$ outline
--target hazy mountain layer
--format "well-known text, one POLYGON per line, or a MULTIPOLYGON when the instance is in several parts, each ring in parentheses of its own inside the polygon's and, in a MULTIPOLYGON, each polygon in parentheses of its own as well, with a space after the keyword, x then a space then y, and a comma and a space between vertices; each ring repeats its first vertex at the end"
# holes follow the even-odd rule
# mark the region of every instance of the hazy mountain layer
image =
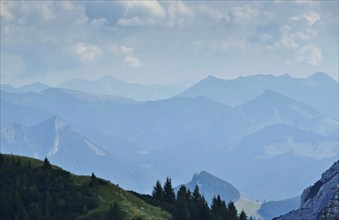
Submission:
POLYGON ((96 80, 92 81, 80 79, 73 79, 65 82, 60 85, 59 88, 63 88, 85 92, 90 93, 110 95, 122 96, 131 98, 139 101, 154 100, 163 99, 171 97, 183 91, 184 89, 182 86, 174 84, 162 85, 146 85, 134 83, 128 83, 120 80, 111 76, 107 76, 96 80))
POLYGON ((307 104, 328 116, 338 119, 338 82, 337 82, 324 73, 318 73, 306 78, 295 78, 287 74, 281 76, 265 75, 254 75, 246 77, 239 77, 235 79, 229 80, 220 79, 212 76, 207 77, 183 92, 178 96, 185 97, 192 97, 203 96, 211 99, 231 106, 235 106, 243 104, 255 98, 261 94, 266 90, 272 90, 280 93, 286 96, 307 104))
MULTIPOLYGON (((138 102, 123 97, 97 95, 62 89, 50 88, 38 93, 15 93, 1 92, 1 98, 4 105, 1 112, 2 122, 16 123, 27 125, 37 124, 44 120, 43 114, 34 114, 34 108, 60 117, 83 138, 68 137, 67 142, 80 145, 87 146, 82 139, 89 140, 109 155, 119 159, 121 165, 132 173, 131 177, 137 184, 132 181, 120 182, 129 185, 131 189, 150 192, 152 184, 159 178, 172 177, 175 184, 183 183, 197 170, 207 170, 236 185, 245 197, 257 200, 278 200, 298 195, 304 187, 314 181, 321 172, 337 158, 338 136, 338 121, 328 117, 308 105, 285 96, 274 91, 265 91, 246 103, 235 107, 231 107, 204 97, 183 98, 179 97, 156 101, 138 102), (29 115, 30 120, 22 116, 23 113, 29 115), (246 184, 250 178, 252 184, 246 184)), ((53 145, 56 134, 54 125, 40 130, 40 136, 35 133, 35 140, 24 145, 33 148, 39 143, 46 143, 43 134, 50 136, 48 148, 53 145)), ((102 160, 100 164, 105 170, 110 169, 111 164, 102 160)), ((113 175, 107 170, 107 178, 118 178, 119 174, 113 175)), ((314 77, 315 84, 322 83, 321 79, 314 77)), ((86 159, 80 158, 79 163, 86 163, 86 159)), ((20 144, 24 138, 15 141, 20 144)), ((116 173, 121 166, 116 165, 116 173)), ((49 154, 46 149, 43 154, 49 154)), ((80 154, 83 148, 79 148, 80 154)))

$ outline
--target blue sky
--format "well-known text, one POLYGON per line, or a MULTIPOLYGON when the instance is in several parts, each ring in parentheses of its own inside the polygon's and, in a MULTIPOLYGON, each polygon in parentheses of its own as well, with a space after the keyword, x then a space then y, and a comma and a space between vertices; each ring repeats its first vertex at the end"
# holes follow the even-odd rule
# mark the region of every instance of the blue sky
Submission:
POLYGON ((66 80, 73 78, 96 79, 106 75, 111 75, 126 81, 150 84, 182 83, 189 85, 209 75, 227 79, 260 73, 279 75, 286 73, 298 77, 304 77, 322 70, 338 81, 338 1, 153 1, 148 1, 108 1, 104 2, 66 1, 1 1, 1 83, 9 83, 16 86, 38 81, 53 85, 57 85, 66 80))

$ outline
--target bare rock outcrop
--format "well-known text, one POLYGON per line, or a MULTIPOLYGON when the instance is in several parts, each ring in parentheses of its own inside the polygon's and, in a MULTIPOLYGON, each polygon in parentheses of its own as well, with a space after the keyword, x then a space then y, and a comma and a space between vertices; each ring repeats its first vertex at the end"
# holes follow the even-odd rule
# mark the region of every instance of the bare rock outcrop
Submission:
POLYGON ((274 219, 275 220, 292 220, 296 219, 301 220, 335 220, 339 219, 339 161, 337 161, 326 171, 322 175, 321 179, 319 180, 313 185, 305 189, 301 196, 300 207, 298 210, 295 210, 274 219))

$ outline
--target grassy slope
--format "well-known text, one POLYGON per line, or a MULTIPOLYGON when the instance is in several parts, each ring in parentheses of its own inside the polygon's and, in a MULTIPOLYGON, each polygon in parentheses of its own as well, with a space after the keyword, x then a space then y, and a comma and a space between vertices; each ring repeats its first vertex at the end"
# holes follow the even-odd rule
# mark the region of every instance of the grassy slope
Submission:
MULTIPOLYGON (((105 180, 109 184, 103 185, 99 185, 95 186, 94 190, 96 195, 99 200, 99 206, 76 218, 77 219, 102 219, 105 213, 109 211, 111 205, 114 201, 118 203, 121 208, 126 215, 126 219, 132 219, 138 217, 140 217, 145 220, 161 220, 170 219, 171 215, 157 207, 151 205, 138 198, 132 194, 113 184, 105 180)), ((20 157, 21 163, 26 165, 29 161, 32 167, 38 167, 43 165, 43 162, 39 160, 27 157, 13 155, 15 158, 20 157)), ((82 184, 83 182, 88 183, 91 177, 89 176, 82 176, 72 175, 76 183, 82 184)), ((54 169, 62 169, 56 166, 53 166, 54 169)))
MULTIPOLYGON (((125 191, 117 186, 113 184, 109 183, 108 185, 101 185, 96 187, 95 191, 99 199, 99 206, 95 209, 82 216, 80 216, 76 219, 88 219, 86 218, 92 219, 96 217, 100 217, 105 211, 109 210, 110 206, 113 201, 117 202, 125 213, 127 219, 131 219, 137 217, 142 217, 142 219, 146 220, 156 219, 160 220, 165 219, 170 219, 170 214, 161 210, 160 208, 152 206, 128 192, 125 191)), ((82 176, 80 177, 76 177, 84 181, 88 182, 90 177, 86 176, 82 176)))

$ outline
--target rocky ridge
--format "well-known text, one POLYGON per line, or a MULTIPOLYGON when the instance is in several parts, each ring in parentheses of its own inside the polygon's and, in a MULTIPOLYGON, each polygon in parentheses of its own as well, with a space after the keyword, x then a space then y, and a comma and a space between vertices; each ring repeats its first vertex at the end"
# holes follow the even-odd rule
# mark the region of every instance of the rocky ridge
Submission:
POLYGON ((293 219, 308 220, 332 220, 339 219, 339 161, 337 161, 326 171, 322 175, 321 179, 319 180, 313 185, 305 189, 301 196, 300 209, 292 211, 286 214, 273 219, 276 220, 289 220, 293 219))

